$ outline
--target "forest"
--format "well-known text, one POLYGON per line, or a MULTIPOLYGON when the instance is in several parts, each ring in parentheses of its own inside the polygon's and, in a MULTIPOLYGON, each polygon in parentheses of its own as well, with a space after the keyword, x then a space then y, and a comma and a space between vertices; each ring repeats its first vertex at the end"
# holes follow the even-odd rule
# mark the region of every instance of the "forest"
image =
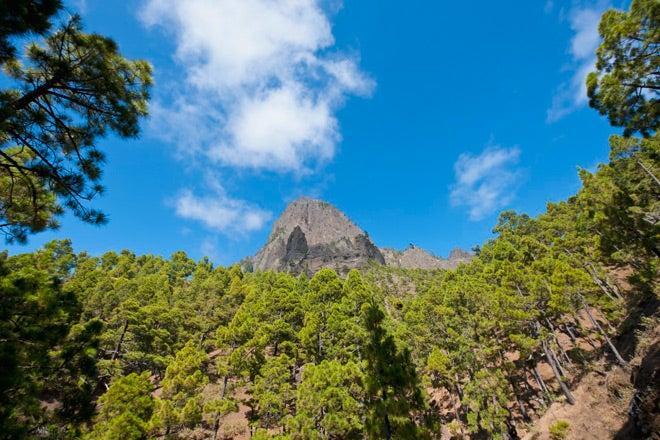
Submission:
MULTIPOLYGON (((520 438, 553 402, 576 403, 572 387, 603 358, 606 368, 629 368, 639 350, 651 350, 638 336, 658 327, 660 232, 660 142, 657 131, 660 114, 660 3, 656 0, 633 0, 628 11, 611 9, 602 14, 596 68, 586 81, 591 106, 612 124, 609 160, 594 171, 579 170, 582 188, 567 200, 551 204, 537 217, 511 211, 502 212, 490 240, 475 249, 475 259, 452 270, 406 270, 373 265, 343 277, 326 268, 309 277, 285 273, 244 271, 240 266, 217 267, 207 257, 196 262, 180 251, 168 257, 137 255, 129 250, 96 256, 74 251, 70 240, 52 241, 36 252, 0 256, 0 438, 142 439, 147 438, 359 439, 520 438), (552 377, 539 371, 544 364, 552 377)), ((147 113, 152 80, 149 63, 124 59, 112 39, 85 32, 78 16, 58 27, 54 18, 62 6, 57 0, 7 2, 0 9, 0 64, 18 86, 0 90, 0 220, 7 242, 25 242, 31 235, 57 226, 57 217, 66 211, 86 222, 103 224, 106 215, 90 207, 90 201, 103 190, 100 182, 104 156, 95 143, 109 132, 124 138, 137 136, 140 121, 147 113), (28 36, 41 36, 20 59, 14 40, 28 36)), ((657 383, 650 382, 647 389, 635 389, 632 438, 647 438, 657 428, 657 383)), ((566 427, 556 425, 552 438, 565 438, 566 427)))

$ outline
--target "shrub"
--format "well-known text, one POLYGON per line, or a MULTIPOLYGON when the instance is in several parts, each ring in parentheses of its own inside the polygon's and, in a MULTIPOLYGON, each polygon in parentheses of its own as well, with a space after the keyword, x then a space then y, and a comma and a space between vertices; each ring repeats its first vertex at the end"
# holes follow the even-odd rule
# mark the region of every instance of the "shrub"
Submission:
POLYGON ((552 440, 562 440, 567 438, 568 431, 570 426, 568 422, 564 420, 560 420, 550 426, 549 429, 550 436, 552 440))

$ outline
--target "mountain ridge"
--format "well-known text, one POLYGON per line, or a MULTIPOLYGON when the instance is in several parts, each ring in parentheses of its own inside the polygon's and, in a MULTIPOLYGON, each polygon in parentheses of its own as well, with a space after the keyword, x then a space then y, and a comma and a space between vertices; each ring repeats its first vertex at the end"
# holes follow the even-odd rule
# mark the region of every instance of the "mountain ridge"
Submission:
POLYGON ((401 251, 389 248, 379 248, 371 239, 367 233, 358 226, 343 212, 328 202, 308 197, 300 197, 289 204, 275 222, 266 243, 254 256, 248 258, 247 262, 253 271, 283 271, 299 274, 304 272, 310 275, 323 268, 330 268, 345 275, 350 269, 365 267, 372 262, 383 265, 400 268, 437 269, 451 269, 471 259, 471 255, 462 249, 454 249, 448 259, 440 258, 417 246, 412 245, 401 251))
POLYGON ((448 258, 439 257, 427 250, 410 243, 408 247, 403 250, 399 250, 391 248, 380 248, 385 258, 385 265, 395 267, 410 269, 425 269, 429 270, 436 269, 453 269, 461 263, 470 261, 472 255, 460 248, 456 248, 451 251, 448 258))

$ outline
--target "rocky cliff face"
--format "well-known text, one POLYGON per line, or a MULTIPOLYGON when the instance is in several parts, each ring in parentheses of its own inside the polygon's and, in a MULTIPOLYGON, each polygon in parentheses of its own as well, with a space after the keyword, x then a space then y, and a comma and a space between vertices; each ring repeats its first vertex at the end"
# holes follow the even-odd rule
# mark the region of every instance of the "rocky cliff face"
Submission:
POLYGON ((391 249, 378 249, 365 232, 348 219, 346 215, 327 202, 304 197, 290 204, 273 226, 271 233, 266 244, 249 262, 253 270, 258 271, 270 270, 312 274, 322 268, 331 268, 344 275, 351 269, 364 267, 371 262, 404 268, 439 269, 448 269, 456 267, 459 263, 470 259, 472 255, 460 250, 454 250, 448 259, 439 258, 420 248, 412 246, 401 252, 391 249))
POLYGON ((300 198, 289 205, 274 225, 267 243, 252 259, 253 269, 258 271, 271 270, 311 274, 325 267, 331 268, 341 273, 347 273, 350 269, 363 267, 371 261, 384 264, 385 260, 378 248, 372 243, 367 234, 353 223, 340 211, 326 202, 308 198, 300 198))
POLYGON ((388 248, 384 248, 380 249, 385 259, 385 264, 389 266, 412 269, 416 268, 421 269, 453 269, 463 262, 468 262, 472 257, 470 254, 460 249, 453 249, 448 259, 438 257, 425 250, 414 245, 411 245, 403 251, 399 251, 388 248))

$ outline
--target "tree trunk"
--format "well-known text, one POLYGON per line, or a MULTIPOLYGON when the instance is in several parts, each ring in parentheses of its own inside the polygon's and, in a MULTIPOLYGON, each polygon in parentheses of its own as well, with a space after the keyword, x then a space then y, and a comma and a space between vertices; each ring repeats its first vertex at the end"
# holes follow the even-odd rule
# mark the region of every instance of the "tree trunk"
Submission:
POLYGON ((640 166, 655 182, 659 187, 660 185, 660 181, 653 173, 650 169, 649 170, 639 158, 637 161, 637 162, 640 166))
POLYGON ((546 341, 542 341, 542 347, 544 351, 545 356, 549 363, 555 377, 559 383, 561 389, 567 400, 569 404, 573 405, 575 403, 575 399, 568 387, 562 379, 561 374, 557 365, 556 360, 548 348, 546 341))
POLYGON ((517 388, 515 385, 514 381, 510 378, 508 378, 509 382, 511 386, 519 408, 522 416, 525 421, 529 421, 530 419, 525 407, 524 403, 520 397, 519 398, 519 393, 517 388))
POLYGON ((122 346, 125 335, 129 324, 128 320, 125 320, 125 323, 123 327, 122 332, 119 339, 117 343, 114 351, 111 357, 111 360, 114 361, 118 356, 122 346))
MULTIPOLYGON (((605 279, 600 278, 596 269, 593 263, 589 261, 585 262, 587 263, 582 263, 583 266, 589 274, 596 285, 598 285, 601 289, 610 299, 614 299, 611 295, 612 292, 618 299, 623 299, 621 295, 617 286, 608 279, 607 274, 605 279)), ((564 249, 565 252, 576 259, 576 261, 579 261, 572 252, 567 249, 564 249)))
MULTIPOLYGON (((317 334, 317 353, 318 361, 320 364, 321 358, 322 360, 323 347, 322 334, 325 330, 325 325, 323 325, 319 330, 317 334)), ((325 323, 325 317, 323 313, 322 314, 322 322, 325 323)))
POLYGON ((623 300, 623 297, 619 288, 616 282, 614 281, 605 273, 605 280, 604 278, 605 283, 609 286, 612 292, 614 292, 615 296, 616 296, 622 300, 623 300))
POLYGON ((567 376, 567 372, 551 346, 546 342, 546 345, 549 352, 558 368, 558 369, 562 376, 567 376))
POLYGON ((593 263, 588 262, 592 270, 597 277, 609 291, 613 293, 618 299, 622 300, 623 298, 615 282, 612 281, 606 273, 604 274, 605 278, 600 278, 595 267, 593 263))
MULTIPOLYGON (((391 440, 392 438, 391 424, 390 423, 389 416, 386 411, 384 417, 384 425, 386 438, 387 440, 391 440)), ((383 402, 385 402, 385 397, 386 393, 384 393, 382 399, 383 402)))
POLYGON ((623 359, 619 352, 609 338, 606 333, 594 318, 591 313, 589 307, 583 297, 582 299, 584 310, 585 310, 591 322, 598 330, 604 338, 610 349, 613 353, 618 363, 622 366, 626 366, 627 362, 623 359))
POLYGON ((523 376, 521 377, 521 381, 525 390, 526 393, 531 396, 531 395, 535 394, 535 393, 530 386, 527 379, 526 373, 527 372, 523 371, 523 376))
MULTIPOLYGON (((548 359, 549 363, 551 363, 550 360, 554 361, 554 365, 557 366, 559 371, 561 375, 566 375, 566 373, 554 352, 548 345, 546 339, 542 339, 542 344, 544 353, 548 359), (549 359, 550 354, 552 357, 552 359, 549 359)), ((535 331, 537 336, 541 336, 541 330, 542 326, 537 319, 535 322, 535 331)), ((551 291, 550 287, 546 281, 546 285, 549 291, 551 291)), ((546 321, 548 321, 546 317, 546 321)))
POLYGON ((463 392, 462 388, 459 383, 458 377, 457 373, 455 376, 456 384, 455 383, 456 390, 460 400, 462 401, 463 396, 463 392))
POLYGON ((551 368, 553 363, 562 378, 567 376, 567 372, 560 361, 555 352, 547 340, 543 340, 542 344, 544 355, 551 366, 551 368))
POLYGON ((219 418, 220 417, 216 416, 214 422, 213 429, 213 433, 212 440, 217 440, 217 434, 219 427, 219 418))
POLYGON ((591 261, 585 264, 585 267, 594 282, 610 299, 615 300, 614 296, 619 300, 623 299, 618 289, 613 286, 606 280, 600 277, 597 270, 591 261))
POLYGON ((224 398, 226 394, 226 391, 228 383, 228 375, 225 375, 223 379, 223 385, 221 393, 221 398, 224 398))
MULTIPOLYGON (((553 401, 552 397, 536 366, 532 369, 533 376, 539 387, 541 391, 541 394, 543 397, 544 393, 547 397, 548 404, 549 403, 553 401)), ((547 399, 542 399, 545 400, 547 399)))
POLYGON ((461 418, 461 417, 459 409, 460 407, 460 403, 459 403, 454 410, 454 412, 455 420, 460 423, 462 419, 461 418))
POLYGON ((546 321, 550 328, 552 332, 554 340, 558 347, 562 356, 567 363, 568 365, 572 365, 572 362, 570 358, 567 354, 559 340, 559 339, 556 334, 556 330, 554 326, 550 320, 546 318, 546 321))
POLYGON ((572 327, 567 324, 564 324, 564 327, 572 342, 575 347, 578 345, 577 338, 572 329, 572 327))
POLYGON ((466 417, 464 408, 462 403, 463 393, 462 389, 458 382, 458 377, 456 374, 456 379, 457 381, 455 385, 456 392, 458 399, 458 404, 456 413, 457 417, 457 420, 461 422, 461 434, 463 431, 462 424, 466 421, 466 417))
POLYGON ((387 440, 391 440, 392 438, 391 426, 390 423, 388 414, 385 414, 384 423, 385 421, 385 428, 386 438, 387 440))
POLYGON ((599 349, 598 348, 591 337, 590 338, 589 333, 588 331, 584 332, 582 331, 582 327, 578 321, 574 316, 573 318, 577 329, 579 329, 579 335, 585 340, 586 340, 589 345, 595 350, 599 349))
POLYGON ((506 419, 507 430, 506 437, 508 440, 519 440, 520 438, 517 432, 517 427, 514 419, 510 411, 509 414, 507 418, 506 419))
MULTIPOLYGON (((527 379, 527 374, 526 376, 527 371, 526 370, 522 373, 525 375, 521 378, 524 388, 525 395, 529 396, 530 399, 534 399, 539 401, 542 405, 546 404, 543 392, 542 390, 540 395, 531 387, 527 379)), ((538 385, 538 380, 537 383, 538 385)))

